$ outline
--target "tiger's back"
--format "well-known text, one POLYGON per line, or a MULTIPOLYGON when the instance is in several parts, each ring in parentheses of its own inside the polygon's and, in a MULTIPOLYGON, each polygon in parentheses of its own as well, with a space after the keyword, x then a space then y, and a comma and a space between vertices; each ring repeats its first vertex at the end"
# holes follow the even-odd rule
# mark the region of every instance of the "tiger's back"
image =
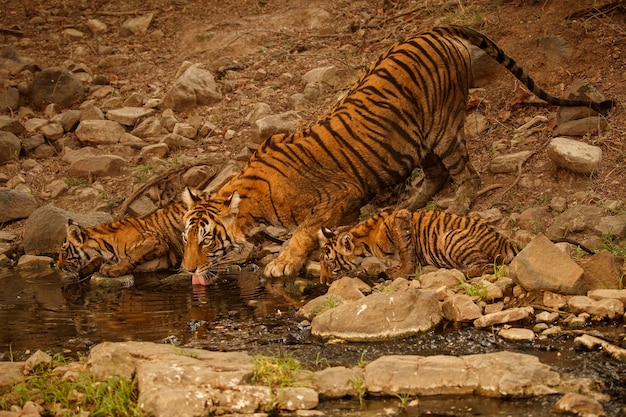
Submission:
POLYGON ((182 203, 173 203, 142 218, 134 218, 130 217, 109 223, 88 227, 82 227, 71 222, 67 225, 66 236, 59 253, 57 267, 67 272, 84 275, 95 271, 85 268, 98 269, 105 276, 120 276, 135 271, 152 271, 176 268, 182 258, 182 234, 184 227, 183 217, 186 209, 182 203))
POLYGON ((406 276, 415 272, 418 266, 431 265, 443 268, 457 268, 469 276, 481 275, 491 263, 497 262, 508 264, 518 252, 517 244, 499 233, 485 221, 478 218, 437 211, 423 210, 413 212, 403 209, 394 211, 385 211, 355 226, 348 231, 333 236, 329 231, 325 232, 328 241, 323 245, 320 260, 322 282, 326 283, 341 273, 355 268, 358 262, 356 257, 373 256, 380 258, 399 257, 400 267, 388 273, 395 276, 406 276))
POLYGON ((423 210, 412 213, 411 219, 412 243, 415 247, 418 262, 422 264, 428 264, 446 268, 455 268, 465 271, 468 276, 473 276, 482 273, 485 266, 497 262, 509 264, 519 251, 516 243, 501 234, 485 221, 474 216, 463 216, 445 212, 423 210))
POLYGON ((191 273, 206 274, 218 258, 256 231, 259 226, 271 224, 294 230, 292 237, 279 254, 265 269, 265 276, 282 276, 297 274, 316 245, 316 233, 322 225, 335 226, 370 200, 377 193, 406 179, 416 167, 422 167, 424 178, 421 187, 402 207, 412 210, 422 208, 451 178, 457 186, 455 198, 448 211, 461 214, 467 213, 474 200, 481 181, 470 161, 465 145, 464 128, 471 61, 467 42, 477 45, 508 69, 536 95, 552 104, 570 106, 589 106, 600 111, 610 110, 613 101, 594 103, 582 100, 565 100, 552 96, 536 85, 528 74, 487 37, 472 29, 458 26, 442 26, 423 33, 393 46, 379 58, 349 91, 327 117, 302 132, 272 136, 260 145, 241 172, 206 202, 191 199, 185 229, 189 238, 185 248, 183 267, 191 273), (236 193, 239 200, 236 211, 227 204, 236 193))

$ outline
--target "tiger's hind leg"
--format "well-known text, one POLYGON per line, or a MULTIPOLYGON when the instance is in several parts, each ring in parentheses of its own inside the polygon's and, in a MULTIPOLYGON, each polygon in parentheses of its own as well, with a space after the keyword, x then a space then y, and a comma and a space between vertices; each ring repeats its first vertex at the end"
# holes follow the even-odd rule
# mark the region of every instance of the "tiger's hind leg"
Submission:
POLYGON ((449 178, 448 171, 440 158, 433 153, 428 153, 423 159, 421 165, 424 175, 424 179, 418 191, 399 207, 412 211, 417 210, 426 206, 430 199, 441 190, 449 178))
POLYGON ((466 149, 463 124, 462 123, 445 153, 445 157, 441 158, 444 165, 457 188, 455 198, 452 204, 448 207, 447 212, 462 215, 466 214, 476 199, 477 193, 480 186, 480 176, 471 163, 466 149))
POLYGON ((381 246, 389 245, 395 248, 400 260, 400 264, 398 268, 392 268, 387 271, 388 276, 392 278, 402 277, 405 278, 409 275, 415 273, 418 261, 417 256, 417 249, 413 241, 412 218, 412 213, 404 209, 397 210, 385 220, 384 225, 376 240, 376 245, 381 246))

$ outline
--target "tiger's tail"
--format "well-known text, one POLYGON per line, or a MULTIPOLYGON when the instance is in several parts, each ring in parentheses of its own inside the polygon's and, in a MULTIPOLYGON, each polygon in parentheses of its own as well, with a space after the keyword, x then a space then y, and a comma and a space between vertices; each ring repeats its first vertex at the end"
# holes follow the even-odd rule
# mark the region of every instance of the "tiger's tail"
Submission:
POLYGON ((614 100, 605 100, 600 102, 596 102, 589 100, 573 100, 557 97, 552 95, 536 84, 532 78, 513 58, 508 55, 493 41, 483 34, 471 28, 463 26, 450 25, 448 26, 440 26, 432 30, 442 36, 453 36, 467 41, 481 49, 492 58, 507 69, 534 94, 541 99, 553 105, 570 107, 577 106, 589 107, 600 114, 605 114, 617 104, 614 100))

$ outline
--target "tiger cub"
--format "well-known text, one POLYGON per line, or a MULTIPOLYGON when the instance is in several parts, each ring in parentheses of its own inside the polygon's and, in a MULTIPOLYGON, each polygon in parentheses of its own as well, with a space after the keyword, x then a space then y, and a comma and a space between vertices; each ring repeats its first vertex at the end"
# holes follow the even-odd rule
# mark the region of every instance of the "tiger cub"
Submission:
POLYGON ((468 277, 480 276, 494 262, 509 263, 519 251, 516 244, 499 233, 485 221, 477 218, 436 211, 424 210, 412 212, 404 209, 394 211, 384 211, 346 231, 335 234, 327 228, 322 228, 321 232, 326 241, 322 247, 320 258, 321 273, 320 277, 321 283, 329 283, 341 273, 355 268, 361 257, 372 256, 381 258, 397 255, 400 260, 400 267, 386 271, 389 276, 406 276, 415 272, 418 265, 431 265, 443 268, 455 268, 461 270, 468 277))
POLYGON ((126 218, 116 221, 91 227, 82 227, 69 220, 66 230, 66 237, 60 249, 57 266, 61 270, 76 275, 84 276, 96 271, 90 269, 98 268, 103 276, 114 277, 125 275, 134 271, 147 272, 177 268, 182 258, 183 243, 182 245, 183 218, 185 211, 184 204, 177 202, 160 209, 143 218, 126 218))
POLYGON ((420 188, 402 207, 412 210, 422 208, 451 179, 456 185, 455 199, 447 211, 465 215, 473 203, 480 185, 479 174, 472 165, 465 145, 464 128, 470 79, 471 58, 468 43, 479 47, 518 78, 532 93, 551 104, 562 106, 586 106, 604 114, 613 107, 614 101, 565 100, 547 93, 511 58, 486 36, 471 28, 459 26, 439 26, 394 45, 377 59, 326 117, 302 131, 290 134, 277 134, 261 143, 243 169, 207 200, 188 191, 183 194, 188 210, 185 216, 185 245, 182 269, 194 274, 206 275, 231 252, 237 250, 262 226, 273 225, 293 231, 291 239, 287 241, 276 258, 267 264, 264 271, 265 276, 278 277, 298 274, 317 245, 317 233, 322 226, 335 226, 343 223, 382 190, 405 181, 418 166, 422 168, 425 176, 420 188))

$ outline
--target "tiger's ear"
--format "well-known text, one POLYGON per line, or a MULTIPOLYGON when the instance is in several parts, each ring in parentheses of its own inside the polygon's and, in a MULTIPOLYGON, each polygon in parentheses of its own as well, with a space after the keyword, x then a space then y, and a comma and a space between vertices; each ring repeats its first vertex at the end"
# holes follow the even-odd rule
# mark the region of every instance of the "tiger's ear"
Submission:
POLYGON ((238 192, 234 191, 224 203, 226 207, 230 207, 230 214, 237 214, 239 210, 238 207, 241 200, 241 198, 238 192))
POLYGON ((338 252, 344 255, 349 255, 353 252, 355 247, 353 239, 354 238, 352 234, 348 232, 346 232, 339 235, 337 239, 338 246, 337 248, 338 252))
POLYGON ((198 192, 195 190, 190 189, 189 187, 185 187, 185 189, 183 190, 181 198, 187 209, 189 210, 198 202, 202 200, 202 199, 198 192))
POLYGON ((85 242, 86 238, 85 234, 81 227, 75 223, 70 219, 66 228, 66 236, 68 241, 76 245, 81 245, 85 242))

